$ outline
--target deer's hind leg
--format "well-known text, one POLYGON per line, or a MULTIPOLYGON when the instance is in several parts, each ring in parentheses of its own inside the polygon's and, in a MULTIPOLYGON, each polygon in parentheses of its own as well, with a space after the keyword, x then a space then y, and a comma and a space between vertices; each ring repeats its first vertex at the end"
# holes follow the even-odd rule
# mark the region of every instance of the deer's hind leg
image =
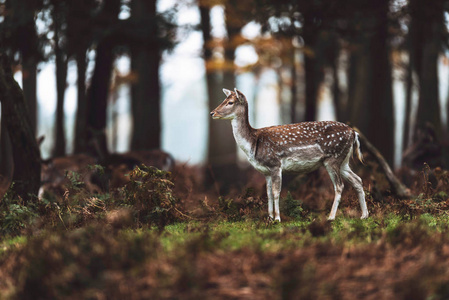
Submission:
POLYGON ((334 200, 331 211, 329 215, 328 220, 334 220, 335 218, 339 203, 340 203, 342 191, 343 191, 344 185, 340 172, 339 168, 340 170, 341 161, 335 160, 337 159, 331 159, 333 160, 328 160, 324 162, 324 165, 327 171, 328 172, 333 184, 335 193, 334 200))
POLYGON ((269 218, 271 218, 271 220, 274 220, 273 205, 274 201, 273 198, 272 181, 272 177, 270 176, 266 176, 267 195, 268 199, 268 210, 269 218))
POLYGON ((341 174, 346 181, 350 183, 355 190, 356 190, 362 213, 361 219, 363 219, 368 218, 369 214, 367 207, 361 178, 353 172, 350 168, 348 163, 347 163, 342 166, 341 170, 341 174))

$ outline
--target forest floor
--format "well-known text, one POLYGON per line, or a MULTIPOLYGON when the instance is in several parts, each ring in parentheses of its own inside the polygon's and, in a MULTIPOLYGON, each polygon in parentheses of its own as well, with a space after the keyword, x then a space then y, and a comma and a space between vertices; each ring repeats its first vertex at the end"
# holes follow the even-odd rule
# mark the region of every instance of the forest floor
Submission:
POLYGON ((251 172, 242 187, 231 188, 225 197, 219 197, 213 188, 207 189, 203 187, 199 169, 181 166, 171 174, 149 168, 135 169, 129 176, 130 181, 123 187, 106 194, 90 194, 84 189, 81 178, 75 174, 69 175, 70 182, 61 198, 49 195, 31 204, 25 204, 7 194, 0 206, 0 299, 449 299, 449 177, 447 171, 425 167, 421 172, 403 171, 401 175, 414 196, 407 199, 398 199, 389 192, 388 185, 373 164, 356 170, 363 178, 371 217, 361 221, 356 194, 346 187, 336 220, 331 222, 325 220, 332 204, 333 193, 330 179, 322 171, 310 176, 300 176, 286 183, 281 200, 282 223, 268 222, 263 177, 251 172))

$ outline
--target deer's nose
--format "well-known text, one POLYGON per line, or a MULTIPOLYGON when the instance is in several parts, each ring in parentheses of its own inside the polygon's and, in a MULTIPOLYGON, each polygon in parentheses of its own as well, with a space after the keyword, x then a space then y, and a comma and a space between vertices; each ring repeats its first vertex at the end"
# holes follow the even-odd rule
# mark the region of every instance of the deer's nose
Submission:
POLYGON ((214 116, 215 112, 213 110, 211 113, 210 111, 210 116, 214 116))

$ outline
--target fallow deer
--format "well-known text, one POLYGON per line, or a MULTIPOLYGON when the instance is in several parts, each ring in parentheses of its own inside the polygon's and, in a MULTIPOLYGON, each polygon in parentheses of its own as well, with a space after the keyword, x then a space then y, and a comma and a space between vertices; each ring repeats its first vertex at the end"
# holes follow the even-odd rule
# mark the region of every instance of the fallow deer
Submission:
POLYGON ((252 166, 266 177, 267 187, 269 217, 280 222, 279 200, 283 172, 289 172, 308 173, 324 165, 334 185, 335 196, 331 211, 328 219, 334 221, 344 185, 342 178, 351 184, 356 191, 362 212, 362 219, 367 218, 369 214, 367 208, 361 179, 350 169, 349 162, 355 145, 355 153, 361 162, 362 158, 357 132, 345 124, 333 121, 305 122, 294 124, 274 126, 257 129, 251 127, 248 117, 248 103, 245 96, 237 88, 233 91, 222 89, 227 98, 209 114, 215 119, 231 119, 233 134, 238 145, 245 153, 252 166))

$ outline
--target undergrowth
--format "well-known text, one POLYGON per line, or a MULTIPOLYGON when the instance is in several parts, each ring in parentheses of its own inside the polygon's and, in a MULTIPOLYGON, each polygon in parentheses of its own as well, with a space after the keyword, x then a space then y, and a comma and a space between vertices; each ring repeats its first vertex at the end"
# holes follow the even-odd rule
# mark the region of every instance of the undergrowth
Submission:
POLYGON ((377 286, 380 299, 392 293, 402 299, 410 292, 402 286, 415 280, 425 280, 428 284, 418 287, 423 295, 443 299, 449 295, 443 285, 447 283, 445 268, 449 267, 449 232, 446 225, 449 221, 447 217, 442 218, 440 223, 429 226, 429 217, 425 216, 411 220, 398 219, 396 215, 390 214, 383 219, 357 220, 343 217, 332 223, 318 219, 308 219, 277 224, 244 221, 186 222, 167 225, 162 233, 156 229, 123 230, 113 231, 99 223, 68 231, 53 232, 48 230, 12 245, 0 255, 0 293, 7 299, 62 299, 107 298, 111 299, 132 298, 182 299, 243 297, 247 295, 261 299, 295 299, 299 296, 316 299, 333 298, 359 298, 370 289, 365 286, 349 290, 344 288, 344 282, 356 282, 364 278, 353 271, 369 267, 375 274, 382 273, 381 278, 370 277, 371 286, 377 286), (420 272, 402 274, 399 270, 422 268, 420 272), (314 234, 318 226, 329 227, 320 235, 314 234), (333 276, 327 276, 329 272, 335 272, 333 276))
POLYGON ((449 250, 448 175, 446 171, 425 169, 419 176, 413 188, 414 198, 397 200, 386 191, 380 192, 370 188, 366 193, 371 215, 367 220, 360 220, 356 195, 350 191, 344 194, 337 218, 331 222, 325 219, 329 209, 319 201, 331 202, 331 192, 318 188, 318 184, 311 179, 304 183, 309 192, 294 191, 283 194, 281 201, 282 224, 267 219, 266 196, 247 186, 238 193, 214 197, 209 194, 197 196, 191 191, 187 196, 179 193, 184 182, 177 181, 169 173, 141 165, 128 174, 129 182, 121 188, 102 194, 89 193, 77 173, 67 173, 68 183, 61 191, 45 194, 40 200, 26 204, 8 194, 0 204, 0 299, 297 299, 358 299, 370 296, 377 299, 448 299, 449 295, 447 271, 449 267, 449 250), (437 181, 430 183, 431 172, 437 181))
POLYGON ((110 193, 97 194, 89 192, 80 179, 80 175, 74 172, 65 173, 69 182, 60 188, 63 190, 53 190, 45 192, 39 200, 27 203, 7 193, 0 203, 0 235, 5 236, 13 236, 31 231, 44 229, 65 230, 73 230, 97 222, 112 225, 116 227, 129 227, 136 228, 155 225, 161 228, 176 221, 182 221, 186 215, 182 213, 179 200, 172 192, 173 184, 170 173, 150 167, 137 167, 128 174, 130 180, 125 186, 110 193))

